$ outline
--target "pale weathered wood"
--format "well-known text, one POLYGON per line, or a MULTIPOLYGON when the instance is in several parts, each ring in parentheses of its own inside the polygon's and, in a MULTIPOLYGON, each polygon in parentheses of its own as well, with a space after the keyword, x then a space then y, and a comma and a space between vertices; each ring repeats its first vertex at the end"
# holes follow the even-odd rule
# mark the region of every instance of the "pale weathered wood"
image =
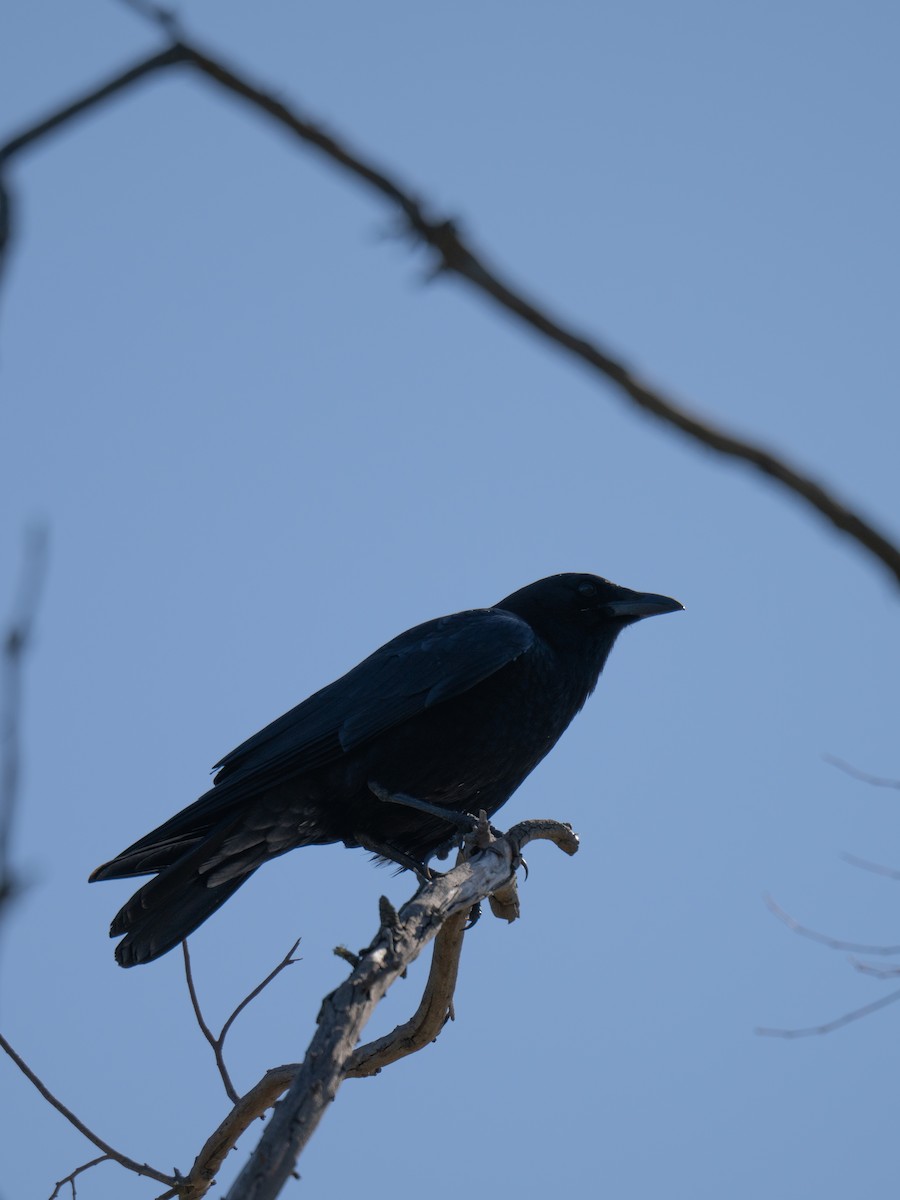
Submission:
MULTIPOLYGON (((552 840, 567 853, 574 854, 579 844, 570 827, 549 821, 522 822, 483 852, 423 888, 397 914, 383 902, 381 929, 347 980, 324 1000, 317 1031, 284 1099, 280 1101, 257 1147, 227 1194, 227 1200, 274 1200, 294 1170, 298 1156, 316 1128, 351 1066, 360 1034, 382 996, 448 920, 458 914, 463 917, 475 905, 506 885, 513 875, 521 847, 537 838, 552 840)), ((395 1038, 397 1031, 373 1045, 382 1053, 388 1048, 382 1044, 393 1040, 396 1058, 409 1051, 407 1033, 395 1038)))

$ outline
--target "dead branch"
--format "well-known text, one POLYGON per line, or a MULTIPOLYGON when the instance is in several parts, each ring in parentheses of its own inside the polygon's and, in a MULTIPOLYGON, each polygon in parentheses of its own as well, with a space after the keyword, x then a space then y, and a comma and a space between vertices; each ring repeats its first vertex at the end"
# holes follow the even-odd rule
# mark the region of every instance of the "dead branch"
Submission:
POLYGON ((852 967, 861 974, 876 978, 881 980, 897 978, 900 973, 900 964, 869 963, 852 956, 849 960, 852 967))
POLYGON ((361 1078, 375 1075, 392 1062, 416 1052, 436 1040, 447 1021, 453 1019, 453 997, 456 985, 464 931, 468 914, 462 911, 447 919, 436 937, 428 979, 420 1004, 411 1018, 386 1035, 356 1049, 350 1057, 345 1070, 345 1078, 361 1078))
POLYGON ((122 1166, 138 1175, 148 1177, 165 1184, 174 1190, 178 1188, 178 1178, 165 1174, 146 1164, 142 1164, 116 1150, 100 1138, 57 1098, 17 1053, 6 1039, 0 1033, 0 1046, 45 1099, 86 1138, 102 1151, 104 1157, 114 1160, 122 1166))
MULTIPOLYGON (((107 1159, 166 1185, 165 1199, 200 1200, 212 1185, 224 1159, 252 1123, 266 1113, 286 1090, 287 1096, 229 1194, 229 1200, 263 1200, 277 1195, 343 1079, 369 1076, 434 1041, 452 1013, 452 1003, 466 918, 473 906, 508 887, 521 860, 521 850, 530 840, 550 840, 570 856, 578 850, 578 840, 570 826, 547 820, 525 821, 495 840, 484 816, 475 841, 475 856, 459 863, 452 871, 421 888, 398 914, 384 897, 380 903, 381 925, 374 942, 359 957, 349 978, 323 1002, 317 1030, 303 1063, 272 1068, 241 1098, 234 1093, 232 1109, 202 1147, 188 1175, 164 1173, 132 1159, 107 1144, 61 1103, 0 1034, 0 1045, 45 1099, 103 1153, 57 1183, 54 1197, 80 1173, 107 1159), (424 995, 414 1016, 387 1035, 355 1050, 359 1035, 382 996, 433 938, 437 942, 424 995)), ((294 958, 297 942, 280 963, 234 1010, 217 1039, 210 1031, 200 1008, 185 947, 185 966, 196 1017, 208 1041, 219 1049, 234 1019, 294 958)))
MULTIPOLYGON (((411 231, 437 255, 433 273, 450 272, 462 278, 524 324, 610 381, 632 404, 709 449, 744 462, 806 502, 836 528, 874 555, 900 583, 900 548, 870 522, 811 477, 761 445, 735 435, 696 414, 644 380, 594 340, 565 325, 502 278, 463 238, 455 222, 436 216, 385 171, 296 111, 186 40, 174 37, 168 48, 145 59, 9 140, 0 150, 0 170, 27 146, 154 72, 179 63, 190 66, 268 116, 376 192, 401 212, 411 231)), ((171 33, 175 28, 169 13, 145 3, 135 6, 171 33)), ((9 205, 0 203, 0 244, 9 236, 9 205)))
POLYGON ((840 856, 848 864, 881 876, 895 880, 900 880, 900 870, 845 852, 840 856))
POLYGON ((760 1027, 755 1030, 758 1036, 776 1037, 788 1040, 817 1035, 826 1035, 846 1025, 861 1019, 900 1000, 900 989, 875 1001, 860 1007, 829 1022, 813 1027, 794 1029, 784 1029, 760 1027))
POLYGON ((104 1154, 93 1159, 88 1162, 83 1164, 76 1168, 68 1175, 56 1183, 54 1189, 48 1200, 55 1200, 59 1195, 60 1191, 66 1184, 70 1184, 73 1200, 76 1200, 76 1191, 74 1181, 81 1174, 106 1161, 110 1161, 109 1156, 104 1154))
POLYGON ((822 756, 825 761, 851 777, 875 787, 895 789, 900 789, 900 780, 895 778, 878 776, 864 771, 836 756, 827 754, 822 756))
POLYGON ((286 968, 300 961, 293 956, 300 943, 299 937, 283 958, 255 988, 241 1000, 226 1020, 218 1036, 213 1034, 203 1016, 193 977, 189 949, 187 940, 182 942, 185 975, 192 1007, 201 1032, 213 1050, 215 1061, 227 1095, 233 1104, 237 1105, 240 1098, 231 1080, 224 1058, 224 1043, 230 1029, 238 1015, 286 968))
POLYGON ((19 590, 3 643, 2 692, 2 712, 0 716, 0 812, 0 915, 19 890, 19 882, 14 873, 11 858, 11 845, 15 814, 18 802, 21 767, 20 732, 22 709, 22 672, 24 657, 31 643, 36 615, 46 570, 47 537, 45 528, 34 528, 26 537, 19 590))
POLYGON ((536 837, 552 840, 567 853, 575 853, 578 843, 570 827, 548 822, 524 822, 491 845, 489 849, 423 888, 397 914, 385 904, 379 933, 347 980, 323 1002, 317 1030, 296 1076, 249 1160, 228 1192, 228 1200, 273 1200, 293 1172, 297 1158, 311 1136, 346 1075, 358 1037, 380 999, 451 916, 467 912, 508 880, 518 861, 521 847, 536 837))
MULTIPOLYGON (((831 949, 855 953, 873 954, 886 956, 900 953, 900 946, 862 944, 834 938, 804 926, 778 905, 771 896, 766 895, 764 899, 768 909, 792 931, 831 949)), ((755 1030, 757 1035, 790 1039, 827 1034, 865 1017, 900 1000, 900 989, 821 1025, 805 1028, 791 1029, 760 1027, 755 1030)), ((896 977, 900 972, 900 966, 881 966, 870 964, 851 958, 851 964, 858 972, 883 979, 896 977)))
POLYGON ((887 955, 900 954, 900 945, 874 945, 837 939, 802 925, 781 907, 777 903, 770 895, 765 895, 764 901, 769 910, 791 930, 799 935, 836 950, 862 954, 887 955))

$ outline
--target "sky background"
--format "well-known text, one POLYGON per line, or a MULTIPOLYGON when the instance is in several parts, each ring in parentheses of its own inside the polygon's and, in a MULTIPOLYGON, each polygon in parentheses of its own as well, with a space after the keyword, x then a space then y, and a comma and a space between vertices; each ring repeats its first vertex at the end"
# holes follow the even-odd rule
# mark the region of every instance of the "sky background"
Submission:
MULTIPOLYGON (((24 529, 38 519, 50 528, 50 566, 27 676, 24 783, 14 854, 29 887, 2 931, 0 1027, 52 1089, 103 1137, 134 1158, 185 1171, 228 1105, 190 1011, 178 955, 126 973, 115 965, 105 931, 129 884, 86 885, 89 872, 204 791, 210 765, 231 747, 405 628, 439 614, 489 604, 543 574, 579 569, 680 598, 687 611, 625 633, 585 711, 502 814, 571 820, 583 840, 575 860, 537 844, 515 926, 484 918, 465 945, 454 1023, 429 1050, 340 1091, 284 1195, 452 1200, 463 1178, 476 1194, 830 1200, 895 1188, 899 1006, 825 1037, 789 1042, 755 1037, 755 1026, 812 1026, 886 994, 891 984, 856 974, 844 956, 790 934, 764 907, 766 891, 801 920, 840 938, 898 943, 897 883, 842 862, 843 851, 899 866, 897 791, 867 787, 822 761, 830 753, 877 774, 898 776, 898 591, 885 570, 793 499, 632 411, 616 392, 450 279, 425 284, 428 266, 382 203, 232 98, 184 70, 148 82, 16 160, 17 234, 0 295, 0 615, 11 609, 24 529)), ((182 8, 191 35, 364 150, 462 226, 503 273, 702 413, 779 450, 900 537, 897 392, 900 10, 892 3, 410 3, 196 0, 182 8)), ((321 997, 347 974, 331 947, 366 945, 376 929, 379 893, 401 904, 414 884, 338 847, 294 853, 266 867, 192 939, 197 983, 215 1025, 301 935, 302 958, 234 1026, 229 1059, 238 1090, 305 1050, 321 997)), ((0 117, 9 134, 160 44, 158 33, 115 2, 14 1, 0 17, 0 117)), ((4 1059, 0 1066, 2 1197, 30 1200, 95 1153, 4 1059)), ((162 1189, 107 1163, 78 1182, 81 1200, 154 1197, 162 1189)), ((421 962, 376 1014, 373 1036, 410 1015, 424 976, 421 962)), ((219 1177, 222 1194, 259 1132, 252 1130, 219 1177)))

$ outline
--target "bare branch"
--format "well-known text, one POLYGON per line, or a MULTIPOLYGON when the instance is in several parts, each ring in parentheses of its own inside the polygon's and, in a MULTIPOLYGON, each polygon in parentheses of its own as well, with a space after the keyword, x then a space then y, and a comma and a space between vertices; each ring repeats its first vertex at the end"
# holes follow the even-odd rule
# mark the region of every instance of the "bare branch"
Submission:
POLYGON ((300 960, 293 957, 300 943, 299 937, 283 958, 269 974, 241 1001, 226 1020, 218 1036, 214 1035, 204 1019, 194 983, 187 939, 182 942, 185 974, 192 1006, 199 1027, 203 1035, 213 1050, 217 1067, 228 1097, 233 1104, 237 1104, 241 1098, 234 1087, 224 1060, 224 1042, 231 1027, 238 1015, 284 970, 300 960))
POLYGON ((837 950, 863 954, 888 955, 900 954, 900 945, 873 945, 842 940, 834 938, 802 925, 781 907, 777 903, 770 895, 766 895, 763 900, 772 913, 794 932, 828 947, 837 950))
POLYGON ((880 999, 852 1011, 834 1020, 818 1026, 798 1029, 756 1028, 755 1033, 760 1036, 794 1039, 816 1035, 823 1035, 828 1034, 842 1027, 865 1017, 900 1000, 900 989, 880 999))
POLYGON ((851 956, 849 961, 855 970, 862 974, 883 980, 897 977, 900 973, 900 965, 895 965, 868 963, 851 956))
POLYGON ((896 880, 900 880, 900 870, 859 857, 846 852, 841 854, 841 858, 849 864, 868 871, 872 873, 896 880))
MULTIPOLYGON (((156 1200, 200 1200, 209 1190, 224 1159, 250 1125, 261 1116, 290 1088, 292 1101, 278 1108, 279 1130, 274 1136, 275 1154, 272 1158, 274 1118, 229 1197, 276 1196, 281 1184, 271 1191, 278 1172, 287 1168, 281 1182, 291 1175, 294 1161, 344 1078, 367 1076, 433 1041, 452 1012, 452 1001, 466 916, 474 904, 505 886, 521 861, 521 848, 533 839, 551 840, 571 856, 579 844, 570 826, 547 820, 521 822, 495 842, 491 834, 488 849, 422 889, 397 913, 384 898, 380 906, 382 924, 375 942, 360 957, 349 979, 324 1001, 317 1030, 304 1062, 273 1068, 242 1097, 235 1097, 232 1109, 202 1147, 188 1175, 167 1175, 114 1150, 63 1105, 0 1034, 0 1045, 46 1100, 104 1154, 58 1182, 54 1197, 81 1172, 106 1159, 166 1185, 168 1190, 156 1200), (439 941, 423 999, 413 1019, 355 1053, 359 1033, 388 987, 436 935, 439 941), (289 1127, 290 1145, 281 1147, 285 1123, 289 1127), (263 1187, 263 1191, 243 1191, 244 1186, 263 1187)), ((193 982, 189 953, 185 945, 185 970, 195 1014, 206 1039, 219 1048, 236 1016, 283 970, 294 962, 299 939, 276 967, 233 1011, 217 1040, 204 1020, 193 982)))
POLYGON ((392 1062, 416 1052, 435 1040, 448 1020, 452 1019, 453 1003, 467 914, 464 910, 449 918, 436 936, 429 975, 421 1001, 415 1014, 388 1034, 356 1049, 348 1061, 345 1072, 345 1078, 360 1078, 375 1075, 392 1062))
POLYGON ((19 792, 21 761, 22 668, 25 654, 30 647, 37 610, 46 572, 47 552, 47 532, 43 527, 35 527, 26 536, 19 588, 3 644, 2 691, 2 712, 0 716, 0 820, 0 912, 14 898, 19 886, 13 871, 11 856, 11 843, 19 792))
POLYGON ((188 943, 185 938, 182 945, 185 975, 194 1014, 201 1032, 213 1050, 215 1061, 227 1095, 230 1101, 235 1104, 239 1101, 239 1095, 233 1085, 222 1054, 222 1035, 218 1038, 212 1033, 203 1016, 193 979, 188 943))
POLYGON ((71 1188, 72 1200, 76 1200, 76 1191, 74 1181, 79 1175, 101 1163, 110 1160, 108 1155, 104 1154, 78 1167, 61 1180, 57 1182, 48 1200, 56 1200, 62 1188, 68 1183, 71 1188))
POLYGON ((182 1200, 200 1200, 215 1181, 215 1176, 227 1156, 247 1129, 270 1109, 290 1085, 300 1068, 300 1064, 289 1064, 270 1069, 261 1080, 242 1097, 202 1147, 189 1173, 180 1183, 179 1194, 182 1200))
POLYGON ((0 1033, 0 1046, 45 1099, 72 1125, 86 1138, 101 1150, 105 1156, 138 1175, 152 1178, 177 1190, 179 1180, 175 1177, 167 1175, 146 1164, 141 1164, 118 1151, 105 1142, 91 1130, 54 1095, 16 1052, 5 1038, 0 1033))
POLYGON ((888 777, 882 777, 870 774, 857 768, 839 757, 827 754, 822 756, 825 761, 851 777, 876 787, 895 789, 900 790, 900 780, 888 777))
MULTIPOLYGON (((10 140, 0 151, 0 166, 25 147, 75 116, 158 69, 177 63, 187 63, 269 116, 377 192, 400 211, 414 233, 437 254, 435 272, 454 272, 519 320, 609 380, 637 407, 690 437, 698 444, 746 463, 808 503, 828 521, 878 558, 900 583, 900 548, 863 516, 845 504, 821 484, 763 446, 737 436, 700 417, 662 391, 645 382, 594 340, 564 325, 508 283, 465 241, 452 221, 431 216, 426 207, 382 169, 273 96, 186 41, 176 39, 167 50, 147 58, 90 93, 10 140)), ((145 0, 136 6, 159 21, 162 11, 145 0)))
POLYGON ((301 939, 297 938, 283 958, 269 973, 236 1007, 224 1023, 219 1038, 219 1043, 224 1043, 227 1034, 238 1015, 267 987, 272 983, 277 976, 290 966, 300 962, 294 955, 300 944, 301 939))
POLYGON ((521 847, 535 836, 552 840, 568 853, 574 853, 578 843, 570 827, 550 822, 523 822, 474 859, 456 866, 453 870, 421 889, 396 915, 383 909, 382 927, 347 980, 323 1002, 317 1029, 305 1058, 255 1150, 228 1193, 228 1200, 273 1200, 294 1170, 295 1162, 343 1081, 361 1031, 383 995, 451 916, 465 912, 504 884, 513 872, 521 847))
POLYGON ((51 132, 67 124, 73 119, 89 111, 140 80, 163 68, 185 61, 189 57, 181 43, 175 42, 164 50, 143 59, 113 76, 107 81, 76 98, 6 141, 0 148, 0 167, 4 166, 23 150, 42 139, 51 132))
POLYGON ((155 24, 173 40, 177 40, 181 33, 180 24, 178 14, 175 9, 167 9, 148 0, 121 0, 124 4, 145 19, 155 24))
POLYGON ((502 279, 465 241, 452 221, 430 218, 424 205, 382 170, 315 125, 191 45, 181 44, 192 64, 232 92, 248 100, 370 186, 399 208, 415 234, 438 254, 439 270, 454 272, 515 317, 610 380, 640 409, 676 428, 704 446, 747 463, 803 499, 831 523, 878 557, 900 583, 900 548, 862 516, 844 504, 812 478, 762 446, 736 436, 693 413, 660 390, 639 379, 628 367, 586 336, 565 326, 502 279))

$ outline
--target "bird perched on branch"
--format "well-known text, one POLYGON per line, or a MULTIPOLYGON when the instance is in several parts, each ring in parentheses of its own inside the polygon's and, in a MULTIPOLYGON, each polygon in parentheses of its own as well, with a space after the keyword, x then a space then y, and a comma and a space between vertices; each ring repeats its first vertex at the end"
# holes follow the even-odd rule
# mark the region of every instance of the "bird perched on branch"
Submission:
POLYGON ((212 788, 189 806, 91 874, 92 881, 154 874, 116 914, 109 936, 122 937, 115 958, 125 967, 154 960, 176 946, 204 921, 266 861, 298 847, 343 842, 427 876, 427 859, 448 846, 479 809, 493 815, 555 744, 593 690, 619 632, 645 617, 681 610, 682 604, 665 596, 631 591, 594 575, 569 573, 545 578, 516 591, 492 607, 461 612, 421 624, 393 639, 342 677, 308 698, 222 758, 212 788))

